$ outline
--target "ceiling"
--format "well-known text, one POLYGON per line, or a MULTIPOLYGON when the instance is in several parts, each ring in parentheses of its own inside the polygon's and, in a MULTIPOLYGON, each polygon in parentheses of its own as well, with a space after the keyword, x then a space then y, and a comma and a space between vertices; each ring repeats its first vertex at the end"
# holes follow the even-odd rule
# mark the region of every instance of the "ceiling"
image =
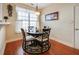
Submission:
POLYGON ((38 9, 42 9, 50 5, 51 4, 53 3, 28 3, 25 5, 28 5, 32 7, 36 8, 37 4, 38 5, 38 9))

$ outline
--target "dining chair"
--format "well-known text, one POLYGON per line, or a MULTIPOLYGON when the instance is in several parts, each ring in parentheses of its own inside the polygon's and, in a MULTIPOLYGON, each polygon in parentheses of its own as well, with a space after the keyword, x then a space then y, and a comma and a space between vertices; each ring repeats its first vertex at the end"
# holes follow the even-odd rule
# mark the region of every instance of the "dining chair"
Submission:
POLYGON ((43 41, 42 46, 43 44, 43 50, 47 50, 46 49, 48 50, 49 49, 51 45, 49 41, 50 32, 51 28, 46 28, 48 29, 43 29, 44 34, 43 37, 43 41))
POLYGON ((30 36, 27 36, 27 33, 23 30, 25 29, 21 28, 22 36, 23 36, 23 40, 22 47, 24 50, 28 48, 28 46, 32 44, 34 37, 30 36))
POLYGON ((51 28, 45 28, 47 29, 43 29, 44 34, 41 36, 37 37, 37 40, 39 40, 43 47, 43 50, 47 50, 46 49, 48 50, 50 46, 49 38, 50 34, 50 32, 51 28))

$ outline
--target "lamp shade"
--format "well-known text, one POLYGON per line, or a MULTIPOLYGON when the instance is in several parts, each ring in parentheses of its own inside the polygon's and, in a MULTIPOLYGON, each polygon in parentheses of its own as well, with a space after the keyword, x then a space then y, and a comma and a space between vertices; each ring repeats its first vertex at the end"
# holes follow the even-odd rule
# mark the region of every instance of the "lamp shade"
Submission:
POLYGON ((40 12, 36 11, 36 13, 35 11, 36 15, 40 15, 40 12))

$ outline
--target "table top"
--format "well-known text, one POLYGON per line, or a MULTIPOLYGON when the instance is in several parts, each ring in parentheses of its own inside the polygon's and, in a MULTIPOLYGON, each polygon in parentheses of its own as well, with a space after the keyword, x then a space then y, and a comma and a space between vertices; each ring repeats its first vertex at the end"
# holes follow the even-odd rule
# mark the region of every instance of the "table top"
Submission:
POLYGON ((43 32, 27 32, 27 34, 32 35, 43 35, 45 33, 43 32))

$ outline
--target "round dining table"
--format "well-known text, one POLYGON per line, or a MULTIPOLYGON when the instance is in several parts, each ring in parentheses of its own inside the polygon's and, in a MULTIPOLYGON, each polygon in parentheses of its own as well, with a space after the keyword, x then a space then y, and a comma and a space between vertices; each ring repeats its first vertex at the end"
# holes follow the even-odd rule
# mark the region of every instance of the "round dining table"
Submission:
POLYGON ((36 37, 41 36, 45 34, 44 32, 27 32, 27 34, 32 36, 36 38, 36 37))

